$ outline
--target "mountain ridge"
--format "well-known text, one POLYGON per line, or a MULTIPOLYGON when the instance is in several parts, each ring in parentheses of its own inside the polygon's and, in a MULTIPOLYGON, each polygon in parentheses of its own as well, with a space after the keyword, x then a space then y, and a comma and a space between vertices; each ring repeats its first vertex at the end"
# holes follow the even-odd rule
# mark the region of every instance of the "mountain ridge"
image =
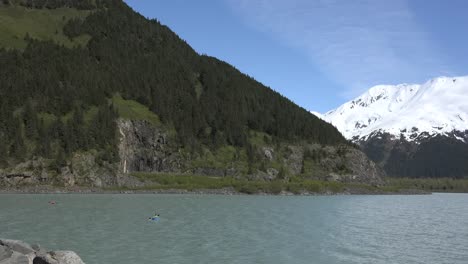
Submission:
MULTIPOLYGON (((438 135, 449 135, 455 131, 464 131, 468 129, 468 107, 464 103, 468 98, 468 75, 458 77, 440 77, 432 79, 423 84, 378 85, 371 88, 366 92, 351 101, 346 103, 335 109, 323 114, 323 118, 337 127, 348 139, 357 140, 365 140, 375 132, 389 133, 397 138, 403 136, 406 140, 419 142, 421 133, 426 133, 425 136, 432 137, 438 135)), ((455 137, 464 142, 465 138, 455 137)))
POLYGON ((421 84, 379 85, 375 86, 356 98, 322 115, 318 113, 319 117, 335 126, 350 140, 359 145, 364 152, 375 162, 381 166, 389 176, 398 177, 468 177, 468 107, 466 103, 468 99, 468 75, 458 77, 438 77, 421 84))

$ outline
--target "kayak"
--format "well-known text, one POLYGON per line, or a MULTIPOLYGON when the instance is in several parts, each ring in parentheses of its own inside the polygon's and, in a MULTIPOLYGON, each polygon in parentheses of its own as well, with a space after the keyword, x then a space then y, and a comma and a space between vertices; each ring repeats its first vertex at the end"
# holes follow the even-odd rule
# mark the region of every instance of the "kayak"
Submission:
POLYGON ((161 219, 158 217, 152 217, 147 220, 149 221, 158 221, 161 219))

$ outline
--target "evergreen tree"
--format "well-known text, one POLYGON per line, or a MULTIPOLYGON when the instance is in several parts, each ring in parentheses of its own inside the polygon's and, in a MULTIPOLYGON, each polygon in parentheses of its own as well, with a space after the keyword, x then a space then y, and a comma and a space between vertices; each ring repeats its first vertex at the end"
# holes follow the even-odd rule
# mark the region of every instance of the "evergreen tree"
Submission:
POLYGON ((78 150, 77 137, 76 130, 74 124, 72 120, 68 120, 65 125, 64 129, 65 133, 64 134, 64 147, 63 149, 66 156, 71 155, 74 151, 78 150))
POLYGON ((281 166, 281 167, 278 173, 277 178, 280 179, 286 179, 286 171, 284 167, 285 166, 281 166))
POLYGON ((61 144, 59 144, 63 147, 64 146, 65 136, 65 127, 61 119, 57 117, 53 122, 48 129, 48 134, 53 138, 58 140, 61 144))
POLYGON ((25 130, 24 130, 26 138, 30 139, 31 140, 36 140, 38 137, 38 121, 37 114, 35 110, 31 100, 27 100, 24 111, 23 117, 23 121, 25 125, 25 130))
POLYGON ((1 133, 0 134, 0 167, 6 166, 8 158, 8 150, 6 137, 1 133))
POLYGON ((18 160, 23 160, 26 156, 26 148, 23 137, 23 127, 20 120, 16 118, 16 122, 15 131, 17 132, 15 135, 12 146, 11 147, 11 151, 12 156, 18 160))
POLYGON ((40 139, 37 146, 36 147, 36 154, 40 156, 48 158, 49 157, 50 157, 52 152, 51 147, 51 136, 48 131, 44 124, 44 122, 42 118, 39 123, 39 139, 40 139))
POLYGON ((264 162, 263 160, 260 164, 260 166, 259 170, 265 172, 267 171, 266 164, 265 160, 264 162))
POLYGON ((66 156, 66 155, 63 149, 61 148, 59 148, 56 155, 53 163, 52 164, 52 168, 58 172, 60 172, 60 169, 66 166, 67 165, 66 156))
POLYGON ((67 129, 70 129, 70 133, 71 139, 73 142, 72 152, 78 149, 86 149, 87 147, 87 135, 86 130, 84 126, 84 120, 83 111, 81 107, 78 106, 74 108, 72 117, 71 122, 67 123, 67 125, 71 126, 67 129))
POLYGON ((305 159, 303 158, 301 162, 301 172, 299 173, 304 174, 305 172, 305 159))

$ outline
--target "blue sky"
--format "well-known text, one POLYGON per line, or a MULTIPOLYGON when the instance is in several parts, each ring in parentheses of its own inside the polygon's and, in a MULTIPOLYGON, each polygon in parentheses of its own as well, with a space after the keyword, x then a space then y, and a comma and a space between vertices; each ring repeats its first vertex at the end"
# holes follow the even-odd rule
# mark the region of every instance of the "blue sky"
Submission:
POLYGON ((169 27, 185 40, 198 52, 217 57, 227 62, 266 85, 278 91, 306 109, 325 112, 357 96, 375 84, 420 83, 435 77, 464 75, 468 74, 468 15, 468 1, 460 0, 293 0, 209 0, 197 1, 175 0, 124 0, 133 8, 144 16, 157 19, 169 27))

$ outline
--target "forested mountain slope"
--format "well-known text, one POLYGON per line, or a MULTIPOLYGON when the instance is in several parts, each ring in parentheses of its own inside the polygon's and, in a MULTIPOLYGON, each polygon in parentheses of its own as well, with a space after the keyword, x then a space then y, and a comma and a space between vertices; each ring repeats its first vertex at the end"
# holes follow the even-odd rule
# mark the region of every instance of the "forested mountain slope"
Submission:
MULTIPOLYGON (((353 149, 337 129, 307 112, 276 92, 240 72, 228 64, 215 58, 200 55, 168 28, 155 20, 149 20, 135 12, 120 0, 3 0, 0 5, 1 20, 9 22, 0 25, 0 162, 4 168, 11 168, 28 161, 39 159, 41 168, 54 169, 62 176, 65 167, 74 173, 72 164, 77 155, 83 157, 90 153, 99 168, 107 166, 127 173, 127 158, 134 161, 133 171, 193 171, 197 168, 223 167, 238 161, 240 165, 235 168, 236 174, 249 175, 275 167, 278 172, 285 167, 288 174, 307 174, 305 170, 293 170, 287 161, 293 146, 300 146, 300 163, 304 164, 304 153, 311 150, 302 146, 332 146, 353 149), (158 142, 141 145, 148 151, 122 149, 122 142, 132 137, 124 132, 137 134, 149 127, 160 132, 161 139, 151 131, 146 134, 158 142), (277 157, 262 161, 262 147, 276 146, 277 157), (162 166, 169 156, 174 157, 174 165, 162 166), (227 149, 228 154, 219 156, 213 153, 227 149), (139 121, 130 124, 122 120, 139 121), (220 158, 228 159, 219 163, 220 158)), ((350 169, 342 164, 330 166, 316 163, 309 171, 331 172, 340 166, 342 172, 350 169)))

